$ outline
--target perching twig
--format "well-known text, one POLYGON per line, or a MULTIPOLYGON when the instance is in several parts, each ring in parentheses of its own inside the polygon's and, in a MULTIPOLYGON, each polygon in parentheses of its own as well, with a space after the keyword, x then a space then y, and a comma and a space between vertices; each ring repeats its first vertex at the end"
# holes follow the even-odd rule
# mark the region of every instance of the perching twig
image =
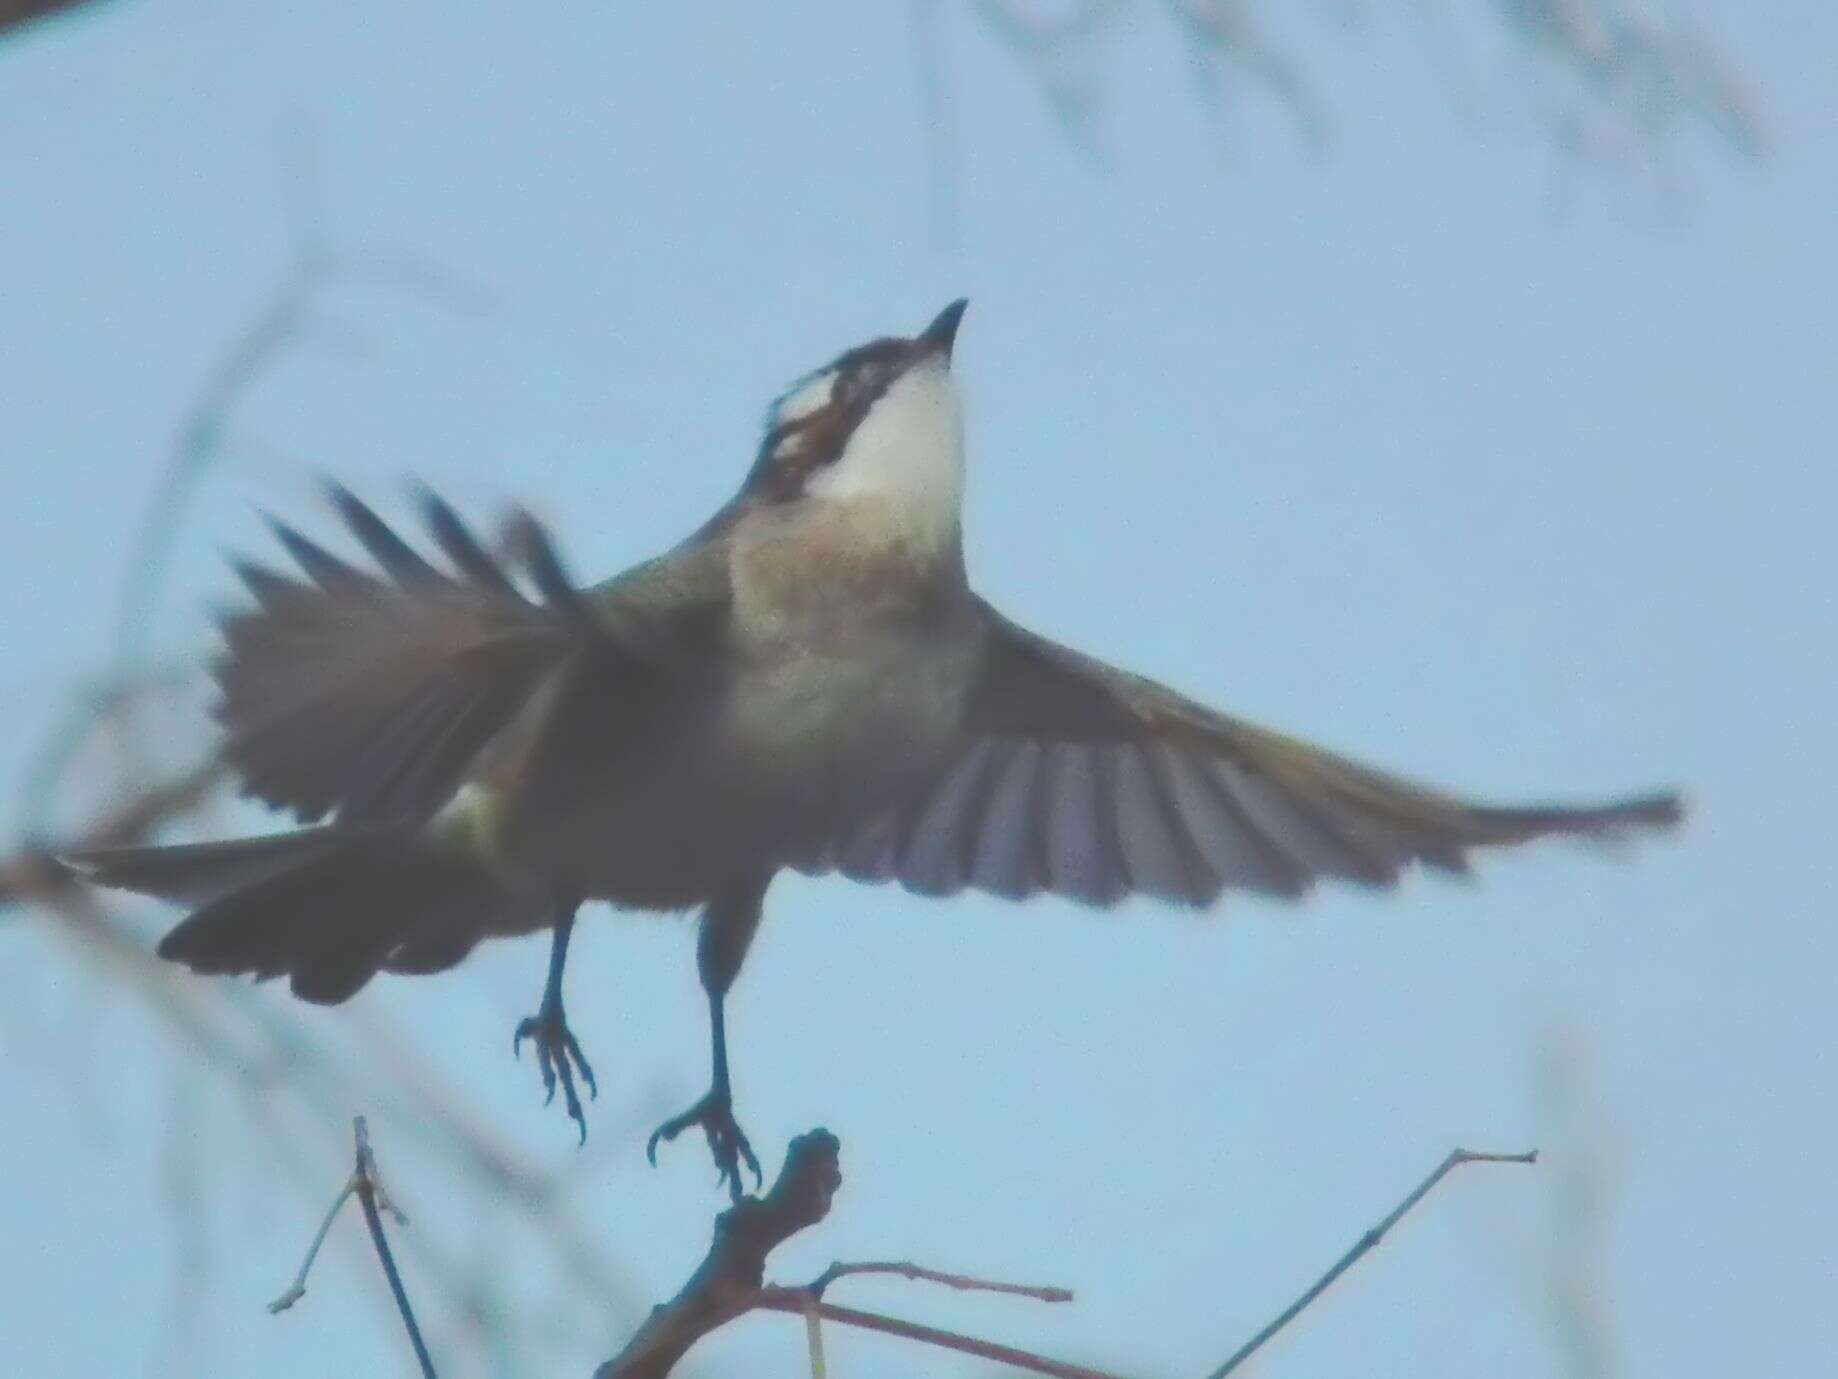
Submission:
POLYGON ((1207 1379, 1224 1379, 1304 1310, 1357 1261, 1376 1246, 1393 1227, 1452 1171, 1463 1164, 1478 1162, 1532 1164, 1537 1161, 1537 1149, 1517 1154, 1477 1152, 1457 1148, 1387 1216, 1372 1228, 1315 1283, 1293 1303, 1209 1375, 1207 1379))
POLYGON ((1059 1300, 1065 1291, 999 1285, 904 1264, 836 1265, 810 1287, 790 1288, 762 1285, 766 1257, 790 1236, 824 1219, 841 1181, 838 1140, 826 1130, 814 1130, 793 1140, 778 1180, 764 1197, 746 1197, 717 1218, 714 1239, 702 1263, 674 1299, 656 1308, 620 1353, 597 1369, 594 1379, 663 1379, 697 1340, 754 1309, 778 1311, 805 1318, 814 1366, 822 1365, 821 1337, 816 1318, 865 1328, 1025 1368, 1060 1379, 1116 1379, 1110 1375, 974 1338, 821 1302, 821 1290, 848 1273, 891 1272, 965 1288, 978 1288, 1059 1300))
POLYGON ((713 1240, 702 1263, 674 1299, 655 1308, 619 1354, 596 1369, 594 1379, 662 1379, 700 1338, 757 1306, 766 1256, 790 1236, 824 1219, 841 1180, 838 1139, 819 1128, 793 1139, 778 1179, 763 1197, 746 1196, 717 1217, 713 1240))
POLYGON ((333 1202, 311 1244, 297 1276, 287 1290, 268 1306, 271 1314, 287 1310, 304 1295, 307 1278, 329 1231, 347 1200, 355 1195, 363 1212, 371 1238, 425 1379, 437 1379, 432 1360, 420 1331, 383 1228, 382 1216, 385 1212, 406 1227, 407 1218, 391 1201, 379 1178, 364 1116, 354 1119, 355 1161, 353 1172, 333 1202))
MULTIPOLYGON (((804 1288, 763 1285, 765 1258, 790 1236, 824 1219, 840 1181, 839 1142, 821 1129, 794 1139, 777 1182, 764 1198, 746 1197, 717 1219, 714 1241, 702 1264, 674 1299, 656 1308, 624 1349, 595 1372, 595 1379, 662 1379, 701 1337, 752 1311, 769 1309, 805 1319, 814 1379, 824 1379, 821 1321, 853 1326, 1020 1368, 1055 1379, 1118 1379, 1115 1375, 994 1342, 822 1301, 826 1288, 843 1277, 864 1274, 891 1274, 965 1290, 997 1292, 1055 1302, 1072 1300, 1066 1289, 997 1283, 902 1262, 836 1263, 804 1288)), ((1503 1154, 1456 1150, 1295 1302, 1208 1377, 1223 1379, 1312 1303, 1456 1167, 1471 1162, 1535 1163, 1538 1153, 1503 1154)))

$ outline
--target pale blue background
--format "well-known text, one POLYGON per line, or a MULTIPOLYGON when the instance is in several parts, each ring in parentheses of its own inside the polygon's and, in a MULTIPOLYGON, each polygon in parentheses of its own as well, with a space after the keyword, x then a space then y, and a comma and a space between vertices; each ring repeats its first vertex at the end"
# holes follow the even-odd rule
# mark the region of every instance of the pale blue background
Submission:
MULTIPOLYGON (((203 641, 205 602, 232 596, 220 551, 261 547, 251 502, 310 514, 309 473, 326 467, 386 502, 417 472, 484 517, 515 494, 551 518, 577 570, 598 575, 673 541, 724 496, 747 464, 759 408, 786 379, 860 337, 915 326, 959 292, 973 299, 958 358, 971 400, 970 563, 983 590, 1024 621, 1242 712, 1480 793, 1592 795, 1677 781, 1699 806, 1682 838, 1613 861, 1558 847, 1493 863, 1476 887, 1416 880, 1398 897, 1323 893, 1303 913, 1245 900, 1206 920, 1138 904, 1096 917, 1056 902, 937 904, 837 883, 782 882, 732 1007, 741 1117, 773 1166, 790 1134, 822 1122, 843 1135, 848 1183, 833 1221, 783 1254, 780 1277, 874 1254, 1077 1288, 1076 1307, 1052 1309, 863 1283, 849 1299, 1143 1374, 1201 1374, 1293 1295, 1452 1145, 1545 1148, 1544 1169, 1468 1170, 1266 1355, 1259 1374, 1552 1376, 1567 1371, 1549 1299, 1567 1286, 1560 1189, 1580 1175, 1608 1193, 1593 1296, 1627 1375, 1813 1374, 1836 1355, 1831 992, 1838 942, 1833 870, 1833 239, 1838 203, 1830 7, 1776 0, 1714 16, 1766 94, 1779 149, 1764 167, 1693 155, 1683 214, 1592 183, 1561 224, 1545 213, 1551 155, 1518 121, 1502 54, 1479 64, 1505 115, 1488 135, 1459 127, 1404 26, 1315 44, 1340 132, 1325 164, 1295 154, 1283 119, 1254 106, 1237 161, 1221 167, 1165 34, 1124 45, 1108 176, 1071 154, 1004 52, 953 19, 963 214, 958 248, 932 248, 904 6, 143 2, 0 43, 0 573, 6 578, 0 779, 14 779, 69 683, 107 659, 119 561, 198 376, 286 261, 276 125, 311 122, 335 239, 407 248, 491 292, 483 317, 365 287, 330 293, 324 315, 360 332, 289 352, 237 411, 248 446, 210 478, 149 643, 178 653, 203 641), (1581 1107, 1537 1091, 1555 1042, 1594 1079, 1581 1107)), ((161 1029, 32 922, 1 929, 0 1370, 25 1375, 163 1372, 174 1263, 163 1110, 179 1065, 161 1029)), ((610 1241, 643 1299, 663 1296, 701 1253, 714 1197, 697 1143, 646 1169, 636 1127, 701 1087, 706 1037, 686 924, 592 914, 575 943, 571 1013, 605 1083, 583 1220, 610 1241)), ((390 1373, 402 1354, 367 1259, 335 1256, 300 1310, 277 1322, 260 1309, 291 1273, 321 1205, 264 1184, 225 1100, 201 1193, 210 1283, 193 1341, 211 1373, 390 1373)), ((500 944, 458 977, 384 980, 362 998, 416 1029, 514 1141, 560 1166, 573 1141, 505 1047, 539 985, 543 947, 500 944)), ((705 1372, 801 1373, 802 1328, 765 1315, 699 1351, 705 1372)), ((949 1357, 832 1333, 835 1373, 971 1373, 949 1357)), ((626 1321, 608 1310, 605 1335, 560 1335, 530 1371, 580 1373, 626 1321)), ((384 1145, 418 1229, 438 1229, 450 1205, 384 1145)))

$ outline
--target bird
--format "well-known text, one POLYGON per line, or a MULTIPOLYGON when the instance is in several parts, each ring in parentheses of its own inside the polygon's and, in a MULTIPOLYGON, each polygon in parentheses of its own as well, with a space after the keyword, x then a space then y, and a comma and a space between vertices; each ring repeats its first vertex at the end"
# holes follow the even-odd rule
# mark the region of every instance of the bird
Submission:
POLYGON ((297 571, 239 563, 252 602, 224 616, 216 675, 223 758, 249 796, 297 817, 292 830, 233 840, 95 850, 66 860, 92 881, 190 906, 157 952, 199 973, 282 978, 307 1002, 342 1003, 380 972, 426 974, 455 967, 484 938, 551 931, 549 970, 537 1010, 514 1029, 513 1050, 532 1042, 545 1088, 587 1136, 580 1090, 599 1091, 563 1005, 563 974, 579 907, 697 913, 697 968, 708 1005, 711 1069, 707 1094, 654 1131, 645 1152, 700 1127, 725 1187, 738 1200, 759 1162, 735 1115, 724 1007, 779 873, 833 875, 940 899, 973 891, 1014 900, 1045 894, 1100 908, 1136 895, 1203 908, 1229 889, 1294 900, 1325 879, 1388 888, 1413 867, 1460 874, 1474 851, 1551 837, 1612 838, 1676 825, 1682 800, 1670 789, 1590 804, 1493 805, 1427 786, 1229 714, 1022 628, 977 593, 967 575, 961 523, 966 459, 963 407, 953 356, 967 301, 957 299, 914 336, 874 338, 796 380, 770 404, 754 460, 734 496, 680 544, 595 586, 577 586, 544 526, 519 509, 494 550, 427 488, 420 501, 437 560, 410 544, 346 487, 329 483, 329 498, 368 562, 353 563, 278 521, 273 530, 297 571))

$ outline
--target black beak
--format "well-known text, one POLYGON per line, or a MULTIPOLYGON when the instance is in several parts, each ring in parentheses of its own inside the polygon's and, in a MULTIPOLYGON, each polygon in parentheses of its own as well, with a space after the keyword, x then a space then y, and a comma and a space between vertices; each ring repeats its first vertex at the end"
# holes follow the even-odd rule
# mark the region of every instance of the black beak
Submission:
POLYGON ((967 298, 960 298, 944 308, 933 321, 915 340, 922 353, 941 353, 949 360, 960 323, 968 304, 967 298))

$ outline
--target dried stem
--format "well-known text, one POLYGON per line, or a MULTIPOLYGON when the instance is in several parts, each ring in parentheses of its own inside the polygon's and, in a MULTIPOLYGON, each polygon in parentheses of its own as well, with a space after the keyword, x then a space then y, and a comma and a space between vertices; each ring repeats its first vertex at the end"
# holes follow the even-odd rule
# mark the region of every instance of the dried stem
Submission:
POLYGON ((1062 1287, 1025 1285, 984 1280, 965 1275, 938 1271, 906 1262, 876 1262, 840 1263, 833 1264, 808 1286, 808 1291, 820 1297, 831 1284, 844 1277, 867 1274, 896 1275, 910 1280, 931 1282, 962 1291, 981 1291, 1028 1297, 1047 1303, 1061 1303, 1074 1301, 1074 1293, 1062 1287))
POLYGON ((333 1201, 313 1239, 294 1279, 285 1292, 268 1304, 268 1311, 274 1315, 287 1310, 305 1295, 308 1277, 333 1224, 347 1201, 355 1194, 357 1181, 355 1173, 343 1186, 333 1201))
POLYGON ((1209 1375, 1207 1379, 1224 1379, 1303 1311, 1356 1262, 1377 1245, 1394 1226, 1450 1173, 1461 1165, 1480 1162, 1491 1163, 1535 1164, 1538 1156, 1537 1150, 1514 1154, 1470 1151, 1458 1148, 1452 1151, 1431 1174, 1403 1199, 1395 1209, 1371 1229, 1318 1280, 1294 1302, 1209 1375))
POLYGON ((305 1294, 308 1276, 336 1218, 348 1200, 356 1196, 392 1295, 425 1379, 437 1379, 435 1368, 411 1307, 383 1227, 382 1216, 386 1213, 406 1227, 407 1219, 390 1199, 379 1177, 365 1117, 359 1116, 354 1119, 355 1160, 353 1172, 332 1203, 311 1244, 296 1277, 285 1292, 267 1307, 271 1314, 287 1310, 305 1294))
POLYGON ((385 1210, 401 1224, 406 1225, 406 1218, 390 1201, 377 1175, 374 1156, 370 1148, 365 1120, 360 1116, 355 1119, 356 1158, 355 1190, 375 1249, 425 1379, 437 1379, 432 1360, 419 1328, 384 1232, 381 1216, 385 1210))
MULTIPOLYGON (((717 1219, 715 1238, 703 1262, 675 1298, 656 1308, 623 1350, 597 1370, 594 1379, 662 1379, 699 1339, 737 1318, 755 1310, 776 1311, 805 1319, 814 1379, 823 1379, 825 1367, 820 1321, 835 1322, 1001 1363, 1056 1379, 1119 1379, 1116 1375, 987 1340, 822 1301, 826 1288, 844 1277, 867 1274, 893 1275, 969 1291, 987 1291, 1053 1302, 1070 1301, 1073 1294, 1061 1288, 999 1283, 902 1262, 836 1263, 805 1287, 771 1286, 761 1282, 767 1255, 792 1235, 824 1219, 841 1180, 838 1141, 821 1129, 793 1140, 778 1181, 764 1198, 745 1198, 717 1219)), ((1223 1379, 1311 1304, 1384 1236, 1455 1168, 1471 1162, 1534 1164, 1538 1152, 1509 1154, 1456 1150, 1297 1300, 1208 1377, 1223 1379)))
MULTIPOLYGON (((1116 1374, 1054 1359, 1010 1346, 870 1312, 819 1302, 815 1309, 819 1318, 989 1360, 1060 1379, 1121 1379, 1116 1374)), ((804 1289, 763 1288, 750 1305, 754 1308, 804 1315, 809 1295, 804 1289)))

